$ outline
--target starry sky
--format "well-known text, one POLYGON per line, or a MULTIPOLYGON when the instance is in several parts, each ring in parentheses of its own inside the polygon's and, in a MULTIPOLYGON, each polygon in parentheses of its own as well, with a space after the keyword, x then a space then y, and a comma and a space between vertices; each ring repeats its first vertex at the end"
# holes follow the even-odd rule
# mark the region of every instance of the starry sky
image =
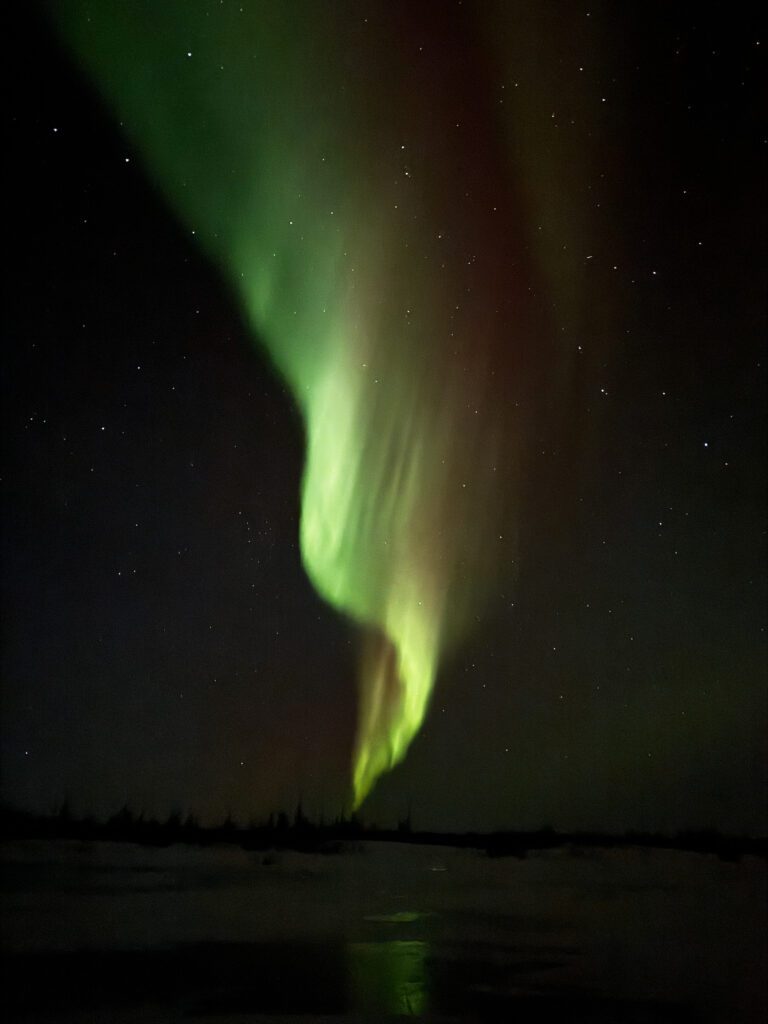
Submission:
POLYGON ((192 809, 207 819, 258 817, 302 798, 308 812, 334 814, 362 794, 365 818, 391 823, 410 806, 417 827, 679 828, 700 825, 764 833, 766 796, 765 587, 765 129, 760 117, 761 35, 752 15, 665 4, 443 3, 280 6, 216 1, 129 8, 71 1, 15 14, 8 80, 10 261, 3 351, 2 798, 45 812, 68 796, 76 811, 106 813, 127 802, 150 813, 192 809))

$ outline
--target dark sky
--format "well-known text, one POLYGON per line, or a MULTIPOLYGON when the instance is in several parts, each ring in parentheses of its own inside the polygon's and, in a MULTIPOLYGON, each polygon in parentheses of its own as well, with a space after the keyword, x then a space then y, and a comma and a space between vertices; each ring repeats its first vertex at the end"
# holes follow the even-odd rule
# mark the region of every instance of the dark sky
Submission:
MULTIPOLYGON (((2 791, 5 800, 47 811, 68 795, 76 811, 108 812, 126 802, 154 813, 190 808, 207 817, 260 815, 302 797, 309 810, 334 813, 348 797, 356 696, 356 631, 316 596, 302 569, 298 543, 303 427, 289 393, 261 355, 231 290, 152 185, 120 127, 42 19, 17 13, 8 45, 6 103, 8 253, 3 354, 2 791)), ((565 408, 554 411, 527 473, 529 494, 520 523, 519 575, 497 588, 472 637, 442 666, 429 714, 404 763, 382 779, 364 809, 367 818, 391 822, 411 804, 416 825, 457 829, 537 826, 671 829, 699 824, 764 833, 766 793, 765 376, 765 134, 759 29, 746 8, 641 4, 591 9, 604 23, 615 108, 601 126, 610 197, 603 234, 622 255, 620 271, 595 270, 588 303, 613 310, 600 361, 574 377, 565 408)))

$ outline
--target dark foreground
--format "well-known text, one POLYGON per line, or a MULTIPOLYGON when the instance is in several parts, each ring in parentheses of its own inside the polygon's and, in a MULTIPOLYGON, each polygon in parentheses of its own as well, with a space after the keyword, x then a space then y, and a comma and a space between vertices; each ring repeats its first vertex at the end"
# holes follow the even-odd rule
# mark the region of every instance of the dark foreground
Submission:
POLYGON ((473 850, 367 843, 333 856, 254 852, 228 847, 155 849, 124 844, 25 841, 3 844, 4 1009, 13 1020, 130 1021, 386 1020, 409 1015, 433 1020, 541 1022, 558 1021, 646 1024, 652 1022, 763 1021, 766 1009, 766 867, 763 859, 745 857, 734 863, 703 854, 647 850, 551 850, 520 859, 490 858, 473 850))

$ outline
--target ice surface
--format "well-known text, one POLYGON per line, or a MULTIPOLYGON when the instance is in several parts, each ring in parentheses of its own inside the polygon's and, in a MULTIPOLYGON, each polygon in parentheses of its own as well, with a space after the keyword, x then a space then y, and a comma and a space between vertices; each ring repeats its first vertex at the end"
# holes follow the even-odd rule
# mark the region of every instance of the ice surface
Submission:
POLYGON ((708 855, 646 850, 556 850, 517 858, 490 858, 473 850, 366 842, 336 855, 246 852, 235 847, 154 849, 126 844, 26 842, 3 845, 3 950, 13 980, 8 988, 10 1008, 17 1019, 91 1021, 176 1020, 192 1011, 212 1021, 301 1020, 384 1020, 406 1015, 438 1020, 653 1022, 658 1021, 760 1021, 766 1010, 766 867, 756 858, 730 864, 708 855))

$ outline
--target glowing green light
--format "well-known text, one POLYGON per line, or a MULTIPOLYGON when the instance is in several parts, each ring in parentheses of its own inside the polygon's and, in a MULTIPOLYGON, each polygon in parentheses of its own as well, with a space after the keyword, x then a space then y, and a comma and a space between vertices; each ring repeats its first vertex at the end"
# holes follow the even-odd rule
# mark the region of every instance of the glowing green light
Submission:
MULTIPOLYGON (((403 148, 396 132, 411 99, 392 95, 392 109, 382 118, 376 79, 353 89, 333 47, 344 21, 324 4, 309 3, 287 16, 279 3, 239 11, 186 2, 100 4, 63 0, 52 7, 64 34, 108 98, 158 186, 236 288, 256 334, 292 390, 306 427, 306 464, 302 481, 301 548, 305 568, 320 596, 366 628, 353 771, 354 802, 361 803, 379 776, 401 760, 424 720, 442 652, 461 632, 489 571, 483 545, 496 504, 498 443, 479 410, 486 396, 483 375, 490 331, 482 305, 460 329, 455 281, 433 271, 425 238, 443 237, 429 221, 432 185, 410 155, 407 194, 399 183, 403 148), (454 337, 463 333, 461 356, 454 337)), ((360 69, 384 52, 376 48, 357 57, 360 69)), ((389 71, 397 82, 401 72, 393 49, 389 71)), ((427 115, 423 132, 433 131, 427 115)))

